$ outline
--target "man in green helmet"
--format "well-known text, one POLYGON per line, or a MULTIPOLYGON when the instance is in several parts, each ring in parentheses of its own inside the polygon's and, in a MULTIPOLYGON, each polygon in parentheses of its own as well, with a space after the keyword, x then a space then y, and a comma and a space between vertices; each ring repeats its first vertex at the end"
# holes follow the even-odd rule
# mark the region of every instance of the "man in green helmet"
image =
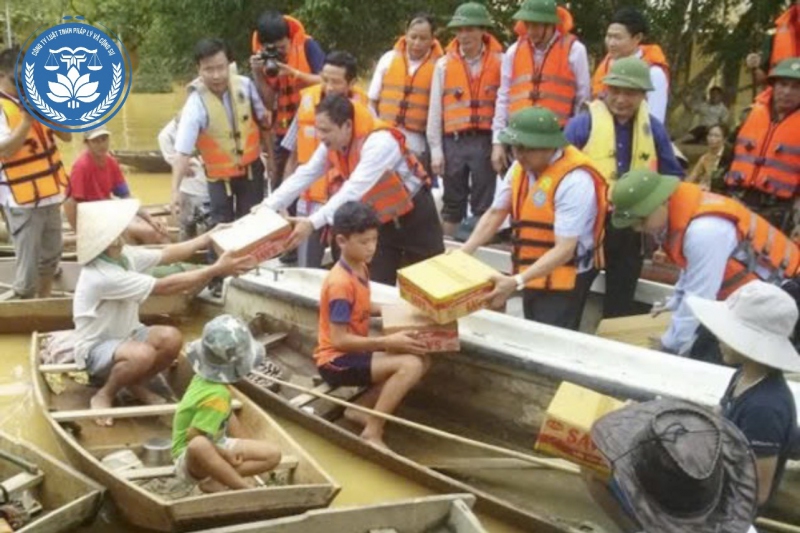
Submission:
POLYGON ((779 285, 795 277, 800 265, 800 249, 790 239, 735 199, 701 190, 698 184, 681 182, 676 178, 648 170, 633 170, 621 178, 612 191, 613 214, 610 221, 615 228, 630 228, 651 234, 662 246, 669 260, 682 269, 672 299, 654 308, 654 314, 664 311, 673 311, 670 326, 659 339, 653 339, 652 348, 711 362, 720 362, 719 346, 707 331, 698 330, 698 322, 689 307, 688 296, 710 299, 725 299, 738 288, 756 279, 779 285))
MULTIPOLYGON (((568 141, 584 151, 594 162, 611 188, 617 178, 631 170, 642 169, 656 170, 664 175, 683 176, 684 172, 677 160, 667 131, 663 124, 651 114, 646 99, 647 92, 653 88, 650 78, 650 68, 644 61, 635 57, 626 57, 614 61, 607 76, 603 80, 606 87, 603 98, 592 101, 587 112, 582 113, 570 120, 565 129, 565 135, 568 141)), ((633 305, 634 295, 644 260, 641 234, 629 228, 621 229, 608 226, 604 243, 606 278, 606 291, 604 301, 604 317, 609 318, 636 314, 633 305)))
POLYGON ((746 120, 737 134, 733 162, 725 178, 726 184, 734 194, 750 207, 769 219, 771 223, 786 232, 791 233, 794 227, 793 213, 795 204, 800 203, 800 128, 800 56, 782 61, 771 70, 768 79, 770 87, 758 96, 746 120))
POLYGON ((501 81, 492 128, 493 132, 492 164, 498 173, 502 173, 508 165, 507 151, 498 137, 507 125, 509 115, 527 107, 537 105, 545 107, 554 112, 562 126, 591 98, 591 81, 586 47, 571 32, 574 25, 572 16, 564 7, 557 7, 555 0, 525 0, 514 17, 517 22, 515 30, 518 36, 517 42, 511 45, 504 56, 501 71, 501 81))
POLYGON ((491 205, 496 183, 496 176, 491 163, 491 130, 497 92, 499 86, 503 47, 487 30, 493 24, 486 6, 469 1, 459 6, 448 26, 456 30, 456 37, 447 47, 446 54, 436 62, 432 83, 427 128, 427 137, 431 152, 433 174, 443 178, 443 203, 442 216, 445 235, 453 236, 467 213, 468 201, 473 215, 480 217, 491 205))
POLYGON ((556 115, 546 108, 535 106, 520 111, 512 115, 508 126, 500 136, 502 142, 511 146, 515 160, 498 189, 491 209, 484 214, 463 250, 469 254, 490 240, 507 217, 511 215, 512 231, 514 276, 497 275, 493 292, 488 297, 492 307, 501 307, 515 291, 522 291, 524 314, 526 319, 566 328, 577 330, 592 281, 596 275, 595 258, 602 236, 607 208, 607 189, 604 179, 588 157, 566 141, 556 115))

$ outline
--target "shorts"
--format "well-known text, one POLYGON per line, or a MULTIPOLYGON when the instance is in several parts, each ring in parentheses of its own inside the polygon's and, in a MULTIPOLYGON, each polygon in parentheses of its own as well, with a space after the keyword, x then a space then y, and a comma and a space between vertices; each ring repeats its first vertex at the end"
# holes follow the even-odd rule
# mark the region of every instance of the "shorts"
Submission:
POLYGON ((348 386, 366 387, 372 384, 371 371, 373 353, 354 353, 352 354, 345 354, 337 357, 333 360, 319 367, 318 370, 324 381, 333 387, 348 386))
MULTIPOLYGON (((174 460, 175 470, 175 474, 178 479, 188 484, 196 485, 204 481, 209 478, 202 479, 198 479, 191 475, 188 469, 186 458, 186 454, 187 450, 186 449, 174 460)), ((219 441, 215 445, 228 451, 232 451, 236 446, 240 439, 224 437, 219 441)))
POLYGON ((118 347, 123 343, 131 340, 139 342, 145 342, 149 332, 149 328, 145 326, 140 326, 127 337, 122 339, 111 339, 99 342, 92 347, 87 354, 86 363, 86 370, 90 377, 91 384, 95 386, 102 386, 108 378, 114 363, 114 355, 118 347))

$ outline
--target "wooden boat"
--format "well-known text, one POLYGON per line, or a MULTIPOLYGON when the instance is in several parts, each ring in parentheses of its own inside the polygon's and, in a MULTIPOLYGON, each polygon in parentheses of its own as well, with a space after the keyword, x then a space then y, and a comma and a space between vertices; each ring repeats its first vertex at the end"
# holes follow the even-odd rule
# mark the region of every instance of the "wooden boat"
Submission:
MULTIPOLYGON (((399 413, 405 419, 520 452, 531 452, 549 402, 563 379, 621 398, 643 401, 659 396, 679 398, 710 406, 718 403, 732 374, 730 369, 677 357, 487 311, 482 311, 460 320, 461 354, 437 354, 425 380, 408 396, 399 413)), ((586 522, 609 531, 617 531, 591 501, 578 477, 553 470, 531 468, 528 464, 388 424, 386 441, 396 453, 386 453, 363 444, 332 404, 285 388, 273 391, 252 380, 241 384, 241 389, 264 408, 295 421, 333 441, 436 490, 465 490, 477 496, 476 509, 534 531, 568 531, 586 522)), ((319 292, 326 271, 306 269, 287 269, 248 275, 230 282, 223 311, 253 320, 253 327, 272 334, 268 339, 280 341, 267 349, 269 354, 281 364, 290 381, 311 384, 317 375, 310 353, 316 343, 319 292)), ((786 474, 770 514, 793 523, 800 521, 800 509, 796 504, 800 491, 800 472, 791 468, 786 474)), ((398 299, 396 288, 373 284, 373 300, 388 304, 398 299)), ((331 390, 323 384, 318 389, 348 399, 356 392, 344 389, 331 390)), ((800 404, 800 385, 791 384, 796 400, 800 404)))
MULTIPOLYGON (((11 288, 15 278, 15 261, 11 259, 0 260, 0 293, 4 293, 0 298, 0 333, 29 333, 33 331, 52 331, 62 329, 71 329, 73 325, 72 313, 73 297, 81 267, 78 263, 64 262, 60 263, 60 276, 55 280, 53 298, 18 300, 2 300, 2 298, 11 296, 11 288)), ((166 317, 186 314, 190 309, 194 295, 186 294, 175 296, 150 296, 142 305, 140 309, 142 320, 148 322, 156 321, 166 317)))
MULTIPOLYGON (((57 439, 72 462, 88 475, 106 487, 113 501, 124 518, 136 526, 159 531, 183 531, 279 517, 327 506, 341 489, 336 483, 298 443, 252 401, 236 390, 233 395, 238 417, 254 438, 265 439, 278 444, 284 456, 278 474, 279 484, 246 490, 194 495, 172 499, 145 489, 141 484, 149 480, 174 478, 173 466, 113 471, 101 461, 110 454, 122 450, 131 450, 141 456, 144 443, 153 438, 171 439, 171 423, 165 423, 163 418, 174 413, 176 405, 117 407, 103 411, 101 415, 115 418, 113 427, 99 427, 93 420, 99 413, 86 408, 95 389, 65 378, 61 380, 65 390, 55 395, 46 383, 45 373, 65 371, 64 365, 41 365, 39 350, 45 336, 34 333, 32 338, 31 367, 34 371, 34 387, 36 396, 57 439)), ((167 381, 176 395, 181 396, 194 375, 187 360, 181 356, 178 363, 169 373, 167 381)))
POLYGON ((164 159, 160 151, 154 150, 149 151, 129 150, 116 150, 111 153, 120 164, 132 167, 141 172, 150 173, 171 173, 171 167, 164 159))
POLYGON ((390 533, 485 533, 486 531, 470 510, 475 498, 468 494, 456 495, 435 496, 369 506, 311 511, 299 516, 206 530, 198 533, 355 533, 377 532, 390 533))
POLYGON ((71 467, 28 443, 14 438, 0 431, 0 455, 8 455, 15 461, 20 459, 25 462, 18 464, 0 456, 0 482, 14 501, 26 490, 36 503, 34 507, 42 509, 32 515, 32 520, 15 532, 20 533, 55 533, 71 531, 79 526, 92 522, 98 513, 103 500, 104 489, 93 481, 71 467))

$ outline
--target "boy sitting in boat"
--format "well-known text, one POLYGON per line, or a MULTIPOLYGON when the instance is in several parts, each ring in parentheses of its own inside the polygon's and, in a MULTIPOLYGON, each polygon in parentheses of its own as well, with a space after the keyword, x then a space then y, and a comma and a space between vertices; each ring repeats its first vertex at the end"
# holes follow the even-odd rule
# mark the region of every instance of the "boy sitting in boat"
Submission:
POLYGON ((783 289, 757 279, 741 287, 722 302, 710 301, 692 295, 688 296, 688 305, 700 322, 719 340, 723 359, 726 364, 738 367, 720 403, 721 414, 736 425, 746 436, 756 457, 758 480, 758 505, 763 508, 770 500, 781 480, 790 451, 797 423, 797 414, 793 395, 782 372, 800 372, 800 357, 790 339, 798 319, 798 310, 794 299, 783 289))
MULTIPOLYGON (((131 197, 129 188, 118 162, 110 153, 110 131, 102 127, 84 132, 84 142, 87 149, 77 157, 71 169, 64 210, 70 225, 76 230, 77 204, 115 198, 125 199, 131 197)), ((128 236, 133 244, 165 244, 170 242, 166 227, 152 218, 146 210, 141 209, 128 226, 128 236)))
MULTIPOLYGON (((251 256, 234 257, 225 253, 213 265, 156 279, 144 272, 158 265, 167 265, 186 260, 198 251, 206 249, 212 244, 209 232, 187 242, 154 249, 127 246, 123 235, 140 208, 136 199, 87 202, 78 205, 77 260, 83 266, 76 287, 73 304, 73 317, 76 333, 75 360, 79 367, 86 369, 94 385, 100 387, 89 403, 92 409, 111 408, 117 392, 124 388, 143 403, 163 403, 163 399, 151 392, 145 385, 174 362, 182 347, 183 341, 180 331, 172 326, 143 326, 139 320, 139 305, 152 295, 176 295, 201 289, 215 276, 237 275, 255 267, 257 260, 251 256)), ((97 423, 106 426, 112 425, 112 419, 98 418, 97 423)))
POLYGON ((245 478, 260 475, 273 469, 280 463, 281 451, 276 445, 264 441, 241 438, 246 434, 232 409, 230 385, 246 377, 264 358, 265 348, 257 343, 244 323, 230 315, 221 315, 208 322, 204 327, 202 339, 189 344, 187 356, 196 374, 181 399, 174 417, 172 454, 175 462, 177 476, 184 481, 197 485, 205 492, 254 488, 245 478))
MULTIPOLYGON (((368 265, 376 252, 379 228, 381 223, 371 206, 353 201, 344 204, 335 212, 332 227, 335 240, 341 251, 341 257, 323 282, 320 303, 319 340, 314 356, 321 377, 333 387, 345 386, 370 387, 358 403, 382 413, 392 413, 413 386, 419 382, 430 366, 424 344, 415 338, 414 332, 400 332, 387 336, 369 337, 369 317, 380 314, 380 307, 371 302, 368 265)), ((384 420, 348 409, 344 415, 350 420, 365 427, 360 437, 373 445, 387 447, 383 441, 384 420)))

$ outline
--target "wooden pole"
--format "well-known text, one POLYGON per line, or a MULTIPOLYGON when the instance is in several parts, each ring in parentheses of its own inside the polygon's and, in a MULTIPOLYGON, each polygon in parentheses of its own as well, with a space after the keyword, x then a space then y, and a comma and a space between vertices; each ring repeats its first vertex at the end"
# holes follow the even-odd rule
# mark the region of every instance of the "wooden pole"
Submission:
POLYGON ((348 408, 435 436, 488 451, 518 459, 526 462, 572 474, 580 474, 580 467, 562 460, 540 458, 527 454, 456 435, 392 415, 380 412, 349 402, 328 395, 305 387, 281 380, 256 371, 250 373, 258 377, 278 384, 325 400, 338 405, 348 408))
POLYGON ((755 522, 756 527, 768 529, 767 530, 779 533, 800 533, 800 526, 794 525, 765 518, 757 518, 755 522))

